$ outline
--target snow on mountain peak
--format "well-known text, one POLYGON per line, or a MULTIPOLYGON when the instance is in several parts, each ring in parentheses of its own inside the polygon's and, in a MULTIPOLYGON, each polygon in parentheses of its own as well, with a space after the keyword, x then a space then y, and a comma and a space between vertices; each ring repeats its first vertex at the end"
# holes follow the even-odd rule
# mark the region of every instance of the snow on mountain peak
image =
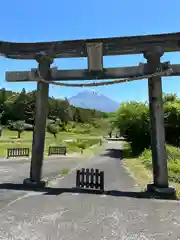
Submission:
POLYGON ((101 96, 101 94, 93 89, 91 89, 91 91, 94 95, 101 96))

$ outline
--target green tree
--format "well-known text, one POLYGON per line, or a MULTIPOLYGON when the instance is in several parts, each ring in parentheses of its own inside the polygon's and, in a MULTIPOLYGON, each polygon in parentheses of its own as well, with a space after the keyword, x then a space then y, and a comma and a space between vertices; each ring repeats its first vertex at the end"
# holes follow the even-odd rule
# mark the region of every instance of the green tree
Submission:
POLYGON ((177 95, 172 93, 170 94, 165 94, 164 92, 163 97, 163 101, 164 103, 169 102, 175 102, 177 99, 177 95))
POLYGON ((21 138, 21 134, 23 133, 25 129, 25 124, 24 126, 25 122, 23 121, 17 121, 13 123, 12 124, 12 130, 17 131, 18 132, 18 136, 16 137, 21 138))
POLYGON ((48 123, 47 126, 47 132, 49 132, 49 133, 54 135, 54 138, 56 138, 59 131, 59 126, 56 124, 48 123))
POLYGON ((116 124, 117 127, 121 133, 122 136, 126 136, 131 145, 134 156, 135 155, 139 154, 139 153, 150 146, 150 141, 149 120, 149 114, 148 107, 144 104, 133 102, 129 102, 131 103, 125 103, 121 104, 119 110, 117 111, 116 124))
POLYGON ((165 128, 166 140, 168 144, 174 145, 178 147, 179 147, 180 143, 180 103, 176 102, 166 102, 166 104, 164 106, 164 110, 165 128))

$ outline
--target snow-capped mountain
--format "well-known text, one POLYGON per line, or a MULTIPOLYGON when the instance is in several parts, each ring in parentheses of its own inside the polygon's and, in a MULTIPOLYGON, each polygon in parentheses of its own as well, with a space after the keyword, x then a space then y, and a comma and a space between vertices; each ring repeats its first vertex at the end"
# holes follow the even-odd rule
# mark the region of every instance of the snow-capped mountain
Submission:
POLYGON ((83 108, 95 109, 100 111, 107 112, 112 112, 116 111, 119 107, 119 103, 118 103, 104 95, 97 92, 93 90, 89 90, 91 91, 84 91, 79 93, 75 96, 71 97, 68 99, 71 105, 72 105, 83 108))

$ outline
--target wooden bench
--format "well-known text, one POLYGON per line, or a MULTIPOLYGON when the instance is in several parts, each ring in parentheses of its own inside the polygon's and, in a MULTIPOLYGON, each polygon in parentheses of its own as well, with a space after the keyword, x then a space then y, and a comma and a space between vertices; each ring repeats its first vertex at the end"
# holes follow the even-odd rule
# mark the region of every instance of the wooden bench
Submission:
POLYGON ((81 188, 98 189, 104 191, 104 172, 99 170, 100 169, 95 169, 95 171, 92 167, 92 169, 86 169, 82 168, 82 170, 77 170, 76 175, 76 186, 77 188, 81 188))
POLYGON ((30 149, 28 148, 7 148, 7 158, 14 157, 29 157, 30 151, 30 149))
POLYGON ((51 146, 49 147, 48 156, 53 155, 66 155, 67 151, 67 148, 64 146, 51 146))

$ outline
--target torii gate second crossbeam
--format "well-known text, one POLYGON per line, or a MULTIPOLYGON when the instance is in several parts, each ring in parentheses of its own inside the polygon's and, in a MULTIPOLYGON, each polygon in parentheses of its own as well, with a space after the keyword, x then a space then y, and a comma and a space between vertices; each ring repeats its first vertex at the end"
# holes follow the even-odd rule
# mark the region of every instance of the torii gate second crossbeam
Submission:
MULTIPOLYGON (((168 180, 167 160, 165 144, 164 117, 162 95, 162 87, 161 76, 154 76, 153 73, 166 70, 172 68, 171 76, 176 76, 180 75, 180 64, 171 65, 168 63, 161 63, 160 59, 164 52, 171 52, 180 51, 180 33, 173 33, 169 34, 151 35, 141 36, 110 38, 89 39, 83 40, 65 41, 38 43, 22 43, 0 42, 0 53, 6 57, 17 59, 35 59, 38 63, 38 69, 33 69, 29 71, 17 72, 6 72, 6 80, 10 82, 23 81, 37 81, 40 73, 44 80, 48 81, 65 80, 63 81, 74 80, 111 79, 139 77, 149 74, 152 75, 148 78, 149 96, 150 120, 151 128, 151 142, 153 169, 153 183, 147 186, 147 190, 160 194, 175 195, 175 189, 169 187, 168 180), (147 64, 143 64, 139 66, 116 68, 103 68, 103 56, 120 55, 123 54, 143 54, 147 60, 147 64), (88 69, 70 70, 59 70, 55 68, 49 68, 54 58, 68 58, 87 57, 88 61, 88 69)), ((32 153, 30 178, 23 183, 37 186, 46 184, 41 181, 41 171, 43 160, 46 122, 47 115, 49 83, 38 81, 37 86, 36 112, 34 133, 33 134, 32 153)))

